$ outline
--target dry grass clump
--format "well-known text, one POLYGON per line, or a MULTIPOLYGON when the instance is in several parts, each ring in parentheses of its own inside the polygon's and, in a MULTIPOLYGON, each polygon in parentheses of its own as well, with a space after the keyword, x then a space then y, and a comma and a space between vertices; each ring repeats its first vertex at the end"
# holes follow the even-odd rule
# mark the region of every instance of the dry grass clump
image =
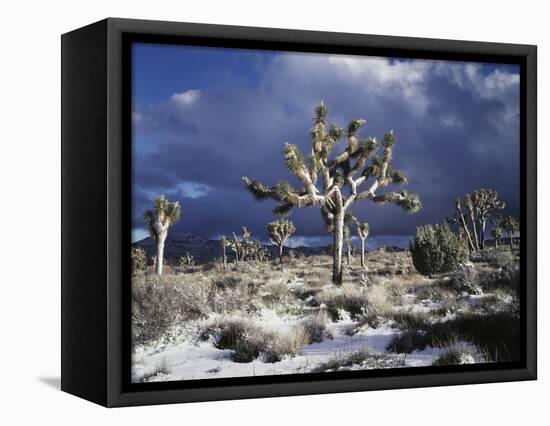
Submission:
POLYGON ((292 357, 300 354, 303 348, 309 341, 308 331, 301 325, 297 325, 285 331, 274 331, 266 330, 249 320, 235 317, 221 317, 205 325, 199 333, 199 340, 212 340, 215 348, 232 350, 232 359, 236 362, 247 363, 259 358, 265 362, 273 363, 281 361, 288 356, 292 357))
POLYGON ((333 320, 343 319, 347 314, 353 319, 357 318, 366 311, 368 303, 369 303, 366 290, 353 285, 344 285, 341 287, 331 287, 323 288, 315 297, 320 305, 324 305, 328 313, 333 320))
POLYGON ((326 339, 332 339, 333 335, 332 331, 326 326, 329 321, 327 314, 322 311, 315 315, 311 315, 305 318, 301 323, 301 325, 304 329, 307 335, 307 340, 309 344, 315 343, 319 343, 326 339))
POLYGON ((436 366, 447 365, 459 365, 481 363, 489 362, 485 353, 477 347, 464 341, 461 341, 457 335, 451 335, 447 341, 443 342, 438 342, 437 346, 443 348, 444 350, 435 360, 432 365, 436 366))
POLYGON ((139 377, 138 381, 143 383, 146 382, 151 382, 161 380, 170 374, 170 370, 168 366, 165 358, 162 358, 152 369, 146 372, 140 377, 139 377))
POLYGON ((264 348, 262 351, 262 358, 264 362, 273 363, 281 361, 286 357, 293 357, 299 355, 304 347, 308 342, 309 337, 306 329, 302 326, 298 325, 283 333, 268 333, 264 334, 264 348))
POLYGON ((282 282, 272 281, 262 286, 261 291, 261 296, 263 301, 269 306, 271 306, 289 301, 290 297, 290 292, 288 286, 282 282))

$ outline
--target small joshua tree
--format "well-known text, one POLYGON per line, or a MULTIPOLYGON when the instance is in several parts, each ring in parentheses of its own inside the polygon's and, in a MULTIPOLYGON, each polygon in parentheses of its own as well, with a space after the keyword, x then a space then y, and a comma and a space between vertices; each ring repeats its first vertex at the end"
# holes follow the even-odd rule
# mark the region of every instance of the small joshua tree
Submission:
POLYGON ((466 214, 462 209, 460 197, 455 201, 455 214, 453 218, 448 220, 449 223, 453 223, 459 225, 466 236, 468 240, 470 251, 474 251, 483 250, 485 246, 485 231, 488 220, 493 216, 505 208, 505 203, 498 199, 498 192, 490 189, 480 189, 472 195, 468 194, 464 195, 464 205, 467 210, 466 214))
POLYGON ((251 239, 251 235, 246 226, 242 226, 242 237, 239 239, 233 231, 231 240, 228 242, 231 249, 235 254, 235 262, 243 261, 258 260, 263 261, 267 256, 266 250, 259 241, 251 239))
POLYGON ((498 226, 502 228, 507 234, 509 239, 510 249, 513 250, 514 248, 513 237, 515 233, 519 231, 519 222, 512 216, 506 216, 498 220, 498 226))
POLYGON ((158 275, 162 274, 164 254, 164 247, 169 227, 177 222, 180 217, 181 210, 179 202, 171 202, 166 199, 164 195, 160 195, 155 201, 153 210, 148 210, 144 215, 144 220, 151 237, 157 244, 157 260, 155 266, 155 271, 158 275))
POLYGON ((495 243, 495 248, 498 248, 502 234, 502 229, 498 227, 493 227, 492 231, 491 229, 491 234, 494 239, 495 243))
POLYGON ((369 224, 365 222, 366 223, 361 223, 357 222, 356 224, 356 228, 358 236, 361 242, 361 267, 366 270, 365 253, 365 241, 369 234, 370 229, 369 228, 369 224))
POLYGON ((222 265, 223 269, 227 269, 226 268, 227 261, 226 248, 231 246, 231 242, 230 241, 226 239, 225 235, 223 235, 221 241, 220 239, 220 243, 222 251, 222 265))
POLYGON ((267 229, 270 239, 273 244, 278 246, 279 250, 279 257, 281 263, 283 259, 283 249, 286 242, 289 237, 295 232, 295 228, 292 222, 288 220, 278 220, 268 224, 267 229))
POLYGON ((139 247, 133 247, 131 250, 132 272, 134 275, 146 269, 146 264, 147 260, 146 253, 144 249, 139 247))
POLYGON ((344 242, 346 250, 346 258, 347 268, 351 267, 352 248, 351 239, 351 232, 349 226, 345 225, 344 228, 344 242))
POLYGON ((235 254, 235 263, 238 263, 241 258, 242 254, 242 245, 235 232, 232 232, 232 237, 230 241, 230 245, 231 249, 235 254))
POLYGON ((181 256, 179 262, 180 267, 190 266, 194 265, 194 257, 187 251, 185 256, 181 256))
POLYGON ((390 166, 395 140, 394 131, 388 131, 384 137, 382 158, 375 155, 379 145, 375 138, 359 141, 358 136, 359 129, 364 126, 365 120, 355 119, 350 122, 347 129, 347 146, 339 155, 331 156, 333 150, 340 140, 344 130, 333 125, 327 131, 327 109, 323 102, 315 108, 314 125, 310 132, 312 140, 310 155, 306 160, 296 145, 285 143, 284 148, 284 156, 288 169, 300 182, 303 188, 295 189, 286 181, 280 182, 273 187, 268 187, 258 181, 243 177, 246 186, 256 199, 262 200, 271 198, 280 204, 274 209, 274 214, 286 214, 295 208, 318 206, 328 219, 334 223, 333 244, 333 284, 342 285, 342 253, 344 234, 344 220, 346 213, 355 202, 365 199, 378 204, 390 203, 396 204, 409 212, 416 212, 422 207, 418 195, 409 194, 405 191, 387 193, 378 195, 378 191, 390 185, 401 185, 407 182, 403 173, 390 166), (363 190, 358 190, 368 183, 363 190))

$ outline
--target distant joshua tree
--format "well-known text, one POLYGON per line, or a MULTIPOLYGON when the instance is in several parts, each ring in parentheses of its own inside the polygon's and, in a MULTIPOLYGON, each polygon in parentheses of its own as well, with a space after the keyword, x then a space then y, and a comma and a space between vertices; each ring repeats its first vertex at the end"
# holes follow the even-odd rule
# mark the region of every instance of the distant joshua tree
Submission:
POLYGON ((177 222, 180 218, 181 210, 179 202, 171 202, 166 199, 164 195, 160 195, 155 201, 153 210, 148 210, 144 215, 144 220, 151 237, 157 244, 157 260, 155 263, 155 271, 158 275, 162 274, 164 254, 164 247, 169 227, 177 222))
POLYGON ((495 247, 498 248, 502 234, 502 229, 499 227, 495 227, 491 230, 491 234, 494 239, 495 243, 495 247))
POLYGON ((278 220, 268 224, 267 229, 270 239, 273 244, 278 246, 279 250, 279 257, 281 263, 283 259, 283 248, 287 240, 296 230, 293 223, 288 220, 278 220))
POLYGON ((356 222, 356 228, 358 236, 361 242, 361 268, 366 269, 365 254, 365 241, 369 234, 370 229, 368 223, 362 223, 356 222))
POLYGON ((509 239, 510 249, 513 250, 514 248, 513 237, 515 233, 519 231, 519 222, 512 216, 508 216, 500 218, 497 223, 497 226, 503 229, 507 234, 509 239))
POLYGON ((505 203, 498 199, 498 192, 490 189, 480 189, 472 195, 468 194, 464 195, 464 205, 468 211, 464 212, 462 209, 460 197, 455 202, 455 214, 453 218, 446 220, 450 223, 456 224, 460 227, 467 238, 470 251, 474 251, 483 250, 485 246, 485 233, 486 225, 489 219, 505 208, 505 203))
POLYGON ((231 240, 229 242, 229 246, 235 254, 235 262, 255 260, 264 261, 267 257, 267 252, 260 242, 251 238, 251 234, 248 230, 246 226, 242 226, 242 237, 239 239, 233 231, 231 240))
POLYGON ((194 256, 193 256, 187 251, 185 256, 181 256, 179 261, 179 265, 180 267, 191 266, 195 264, 194 256))
POLYGON ((231 242, 230 241, 226 239, 225 235, 223 235, 221 241, 220 239, 220 243, 222 250, 222 265, 223 269, 226 269, 227 261, 226 248, 231 246, 231 242))
POLYGON ((237 264, 241 258, 242 254, 242 245, 235 232, 232 232, 232 237, 230 241, 230 246, 231 250, 235 253, 235 263, 237 264))
POLYGON ((351 267, 352 250, 351 237, 351 233, 350 229, 348 225, 344 225, 344 242, 346 250, 346 263, 348 268, 351 267))
POLYGON ((405 191, 388 193, 377 195, 377 191, 392 184, 401 185, 407 182, 403 173, 390 166, 395 139, 393 131, 386 132, 383 142, 383 153, 381 158, 375 155, 379 145, 375 138, 359 141, 357 137, 360 129, 365 124, 365 120, 355 119, 350 122, 347 129, 347 146, 339 155, 329 158, 334 148, 341 138, 343 130, 332 124, 327 132, 327 109, 323 102, 315 108, 314 126, 311 130, 312 143, 311 154, 306 160, 296 145, 284 143, 284 156, 288 169, 302 184, 302 189, 295 189, 286 181, 280 182, 273 187, 267 187, 258 181, 243 177, 244 183, 257 200, 272 199, 280 203, 274 210, 274 214, 287 214, 294 208, 318 206, 326 217, 334 223, 333 244, 333 267, 332 282, 337 285, 342 284, 342 256, 345 214, 356 201, 367 200, 380 204, 389 203, 397 204, 409 212, 417 212, 421 207, 419 196, 405 191), (363 191, 358 191, 369 179, 373 179, 363 191), (322 182, 318 182, 320 176, 322 182))

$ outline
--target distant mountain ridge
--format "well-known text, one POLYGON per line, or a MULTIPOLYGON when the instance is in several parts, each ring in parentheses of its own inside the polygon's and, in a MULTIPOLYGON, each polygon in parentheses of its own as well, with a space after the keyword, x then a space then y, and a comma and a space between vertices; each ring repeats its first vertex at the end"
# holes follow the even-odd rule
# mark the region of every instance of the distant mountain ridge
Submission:
MULTIPOLYGON (((166 259, 171 260, 178 259, 188 253, 194 257, 195 262, 200 263, 207 263, 217 258, 221 257, 221 249, 220 240, 207 239, 201 236, 185 232, 169 232, 166 240, 164 252, 166 259)), ((148 258, 156 254, 156 243, 152 238, 148 237, 132 244, 135 247, 141 247, 146 251, 148 258)), ((322 253, 326 249, 323 247, 307 247, 302 246, 291 249, 304 254, 304 255, 309 256, 322 253)), ((277 246, 263 244, 273 258, 278 252, 277 246)), ((233 252, 227 248, 226 252, 230 261, 233 259, 233 252)), ((285 248, 285 252, 290 249, 285 248)))

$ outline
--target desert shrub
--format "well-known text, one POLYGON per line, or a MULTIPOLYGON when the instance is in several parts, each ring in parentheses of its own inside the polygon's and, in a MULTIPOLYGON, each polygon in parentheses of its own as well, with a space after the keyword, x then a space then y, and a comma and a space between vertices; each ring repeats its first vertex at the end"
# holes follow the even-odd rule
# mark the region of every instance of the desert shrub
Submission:
POLYGON ((387 347, 387 350, 392 351, 398 353, 410 353, 418 349, 423 349, 429 344, 430 340, 426 338, 426 333, 421 330, 408 329, 398 336, 395 337, 387 347))
POLYGON ((272 305, 278 303, 288 300, 290 293, 287 285, 281 282, 270 282, 262 287, 262 300, 267 303, 272 305))
POLYGON ((479 284, 480 280, 480 275, 477 270, 473 265, 460 265, 458 270, 449 276, 438 281, 437 284, 440 288, 448 290, 459 294, 463 293, 472 294, 481 294, 482 290, 479 284))
POLYGON ((422 274, 428 276, 441 273, 450 272, 456 270, 461 263, 465 263, 468 259, 469 252, 467 244, 465 240, 452 232, 447 224, 437 224, 418 227, 415 238, 414 243, 410 245, 410 249, 414 266, 422 274))
POLYGON ((175 323, 176 317, 176 291, 172 288, 165 288, 154 284, 141 283, 132 285, 132 336, 134 343, 139 344, 148 342, 159 339, 163 336, 170 326, 175 323))
POLYGON ((494 361, 511 361, 518 360, 520 355, 519 318, 517 314, 509 312, 497 312, 489 314, 472 313, 459 315, 454 319, 443 322, 438 322, 427 324, 421 329, 408 328, 390 343, 387 349, 400 353, 409 353, 415 350, 422 350, 430 345, 434 347, 439 345, 443 341, 448 341, 454 338, 471 342, 484 351, 487 360, 494 361))
POLYGON ((347 314, 353 319, 357 318, 366 310, 368 303, 367 293, 364 289, 353 286, 344 286, 339 288, 335 287, 324 289, 316 296, 319 303, 325 305, 327 311, 333 320, 337 320, 340 319, 347 314))
POLYGON ((402 329, 424 329, 430 325, 430 319, 429 314, 423 312, 403 311, 398 311, 392 313, 390 317, 394 322, 396 326, 402 329))
POLYGON ((240 339, 237 340, 233 348, 232 361, 240 363, 246 363, 251 362, 259 357, 261 353, 265 350, 266 342, 266 336, 265 332, 255 331, 245 335, 240 339))
POLYGON ((520 284, 520 269, 518 263, 508 263, 503 265, 496 271, 486 275, 480 284, 484 291, 493 291, 499 289, 510 292, 515 296, 519 298, 520 284))
POLYGON ((245 311, 247 312, 255 310, 254 303, 254 297, 257 289, 248 282, 244 282, 240 277, 227 276, 220 279, 216 279, 212 281, 208 297, 208 302, 212 311, 221 314, 225 314, 240 311, 245 311))
POLYGON ((221 290, 234 289, 242 282, 241 278, 234 276, 223 276, 223 277, 213 280, 212 284, 216 289, 221 290))
POLYGON ((356 322, 353 326, 349 327, 344 331, 346 335, 351 336, 355 335, 356 333, 360 331, 362 327, 367 326, 373 328, 378 328, 381 324, 387 320, 386 312, 380 313, 375 310, 368 307, 360 316, 356 318, 356 322))
POLYGON ((214 346, 219 349, 235 349, 241 340, 244 340, 247 335, 253 334, 257 331, 253 324, 250 322, 241 318, 235 318, 230 317, 226 318, 220 318, 204 325, 199 334, 199 339, 204 341, 212 338, 214 346))
POLYGON ((453 334, 447 341, 441 342, 437 342, 437 346, 443 349, 443 351, 434 361, 432 365, 436 366, 445 365, 458 365, 480 363, 488 362, 487 361, 484 351, 472 344, 462 340, 457 336, 453 334))
POLYGON ((514 261, 514 255, 511 251, 502 249, 494 249, 494 248, 479 251, 471 254, 470 259, 473 262, 484 262, 489 264, 492 266, 498 267, 514 261))
POLYGON ((190 285, 176 286, 165 276, 146 280, 134 280, 132 284, 132 336, 135 343, 146 343, 166 337, 168 329, 182 321, 204 318, 211 312, 207 302, 207 290, 199 283, 190 285))
POLYGON ((301 324, 305 331, 307 335, 307 340, 309 344, 314 343, 319 343, 326 339, 332 339, 333 335, 330 329, 327 328, 327 324, 328 318, 323 314, 321 313, 317 315, 313 315, 309 316, 302 321, 301 324))
POLYGON ((315 297, 320 291, 320 289, 303 286, 299 287, 292 288, 292 293, 299 299, 305 302, 309 306, 315 307, 319 306, 319 302, 315 297))
POLYGON ((265 362, 273 363, 281 361, 286 356, 295 356, 300 353, 304 345, 308 343, 308 335, 303 326, 298 325, 284 332, 273 332, 262 328, 250 321, 240 318, 226 317, 207 323, 199 332, 199 339, 204 341, 211 340, 216 348, 232 350, 231 356, 234 361, 242 363, 251 362, 255 359, 260 358, 265 362))
POLYGON ((315 373, 337 371, 346 371, 353 367, 358 366, 364 369, 375 369, 401 367, 404 363, 404 359, 399 357, 373 352, 367 349, 363 349, 343 356, 334 358, 326 362, 320 364, 311 371, 315 373))
POLYGON ((131 250, 131 260, 132 274, 136 274, 145 270, 147 261, 146 253, 144 249, 139 247, 133 247, 131 250))

